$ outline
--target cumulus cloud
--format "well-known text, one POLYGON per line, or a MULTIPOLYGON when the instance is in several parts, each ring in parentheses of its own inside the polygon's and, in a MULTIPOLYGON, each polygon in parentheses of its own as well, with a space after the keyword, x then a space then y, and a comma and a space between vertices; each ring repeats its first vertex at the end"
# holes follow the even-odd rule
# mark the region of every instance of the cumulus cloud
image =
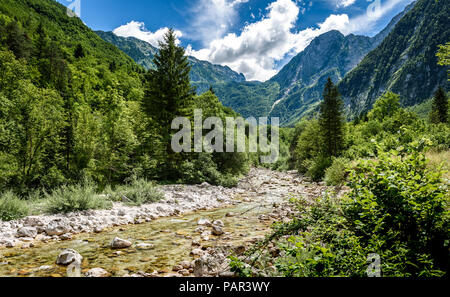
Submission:
MULTIPOLYGON (((145 24, 142 22, 132 21, 124 25, 123 25, 113 30, 113 33, 118 36, 125 37, 134 37, 141 40, 145 41, 158 48, 158 42, 162 40, 165 34, 169 29, 167 28, 161 28, 155 32, 148 31, 145 27, 145 24)), ((183 35, 181 31, 175 31, 177 38, 178 45, 180 42, 179 40, 183 35)))
POLYGON ((336 4, 336 5, 338 8, 351 6, 352 5, 354 4, 356 0, 338 0, 336 4))
POLYGON ((250 0, 196 0, 190 13, 194 16, 191 20, 191 25, 186 34, 189 39, 200 41, 205 45, 214 40, 223 36, 233 24, 237 17, 238 16, 237 9, 240 4, 248 2, 250 0))
MULTIPOLYGON (((265 81, 277 73, 275 66, 277 62, 304 50, 314 38, 331 30, 338 30, 344 34, 355 33, 366 30, 372 26, 387 12, 401 2, 410 2, 414 0, 388 0, 382 5, 378 6, 380 0, 374 0, 374 4, 369 5, 368 12, 354 18, 350 19, 347 14, 331 14, 321 23, 314 27, 295 32, 294 29, 300 13, 300 9, 294 0, 276 0, 267 7, 267 15, 260 20, 245 26, 240 34, 219 32, 218 36, 223 35, 208 42, 206 48, 195 50, 188 46, 188 54, 192 55, 199 59, 209 61, 216 64, 226 65, 236 71, 243 73, 248 80, 256 80, 265 81)), ((216 1, 230 5, 239 1, 214 0, 204 1, 209 2, 216 1)), ((342 5, 351 5, 355 0, 341 0, 342 5)))
POLYGON ((266 80, 276 74, 275 63, 284 58, 286 54, 294 52, 297 53, 303 50, 314 37, 333 29, 343 29, 349 22, 347 15, 330 15, 323 23, 318 24, 318 28, 311 28, 295 33, 291 32, 294 28, 300 11, 298 6, 292 0, 278 0, 271 3, 267 8, 268 13, 262 20, 245 26, 240 34, 230 33, 221 38, 216 39, 209 43, 208 47, 197 51, 192 50, 188 53, 200 59, 207 60, 217 64, 226 65, 239 72, 244 73, 247 79, 252 80, 266 80))

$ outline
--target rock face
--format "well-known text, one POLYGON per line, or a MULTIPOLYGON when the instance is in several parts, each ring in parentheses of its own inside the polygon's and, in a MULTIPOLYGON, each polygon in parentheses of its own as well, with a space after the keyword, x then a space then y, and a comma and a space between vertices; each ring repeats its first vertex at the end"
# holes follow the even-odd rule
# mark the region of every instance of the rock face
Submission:
POLYGON ((105 277, 109 277, 110 275, 110 273, 102 268, 93 268, 89 270, 85 273, 86 278, 87 277, 94 277, 98 278, 105 277))
POLYGON ((72 249, 65 249, 67 250, 63 250, 58 256, 56 262, 56 264, 61 265, 68 265, 74 262, 77 262, 81 264, 83 257, 76 251, 72 249))
POLYGON ((37 236, 37 232, 36 228, 32 227, 21 227, 17 232, 17 236, 20 237, 24 237, 35 238, 37 236))
POLYGON ((122 249, 130 247, 132 244, 131 242, 117 237, 113 239, 111 243, 111 248, 116 249, 122 249))

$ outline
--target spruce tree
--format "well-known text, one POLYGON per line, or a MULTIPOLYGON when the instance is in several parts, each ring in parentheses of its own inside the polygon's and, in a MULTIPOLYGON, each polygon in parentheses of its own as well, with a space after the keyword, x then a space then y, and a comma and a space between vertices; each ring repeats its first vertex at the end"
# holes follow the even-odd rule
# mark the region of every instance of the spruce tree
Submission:
POLYGON ((192 117, 193 111, 194 96, 195 92, 190 83, 190 65, 182 47, 177 46, 175 33, 171 28, 165 35, 163 41, 159 43, 159 50, 154 59, 155 69, 149 71, 146 76, 146 86, 145 95, 142 104, 143 110, 152 121, 153 127, 159 131, 163 156, 160 159, 160 167, 163 171, 163 178, 174 178, 174 166, 177 161, 179 162, 180 156, 174 153, 171 146, 171 141, 172 135, 177 131, 172 131, 171 126, 172 121, 177 117, 192 117))
POLYGON ((344 140, 344 127, 343 104, 341 97, 337 88, 333 83, 329 77, 323 93, 324 99, 320 106, 320 116, 319 121, 324 145, 323 150, 325 157, 337 156, 342 149, 344 140))
POLYGON ((442 88, 443 87, 439 87, 434 96, 432 103, 431 120, 432 123, 447 123, 448 119, 448 99, 445 92, 442 88))

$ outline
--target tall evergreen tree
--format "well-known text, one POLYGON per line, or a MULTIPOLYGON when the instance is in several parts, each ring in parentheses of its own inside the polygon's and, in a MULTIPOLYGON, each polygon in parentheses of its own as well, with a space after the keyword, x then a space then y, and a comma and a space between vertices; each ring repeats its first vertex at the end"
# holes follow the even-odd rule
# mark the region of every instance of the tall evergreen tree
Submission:
POLYGON ((180 155, 175 155, 171 147, 171 142, 172 134, 171 124, 174 118, 179 117, 191 117, 193 112, 193 105, 195 92, 190 83, 189 73, 191 68, 184 51, 182 47, 177 46, 175 33, 171 28, 165 35, 163 41, 159 43, 159 53, 156 54, 154 59, 155 69, 148 72, 146 76, 146 89, 144 98, 142 102, 142 108, 159 132, 162 146, 162 156, 160 159, 160 168, 163 170, 164 178, 172 178, 173 168, 174 163, 179 161, 180 155))
POLYGON ((431 117, 431 122, 436 123, 447 123, 448 119, 448 99, 445 92, 442 87, 439 87, 434 96, 432 104, 432 109, 430 117, 431 117))
POLYGON ((324 153, 326 157, 337 156, 342 149, 344 140, 344 128, 343 103, 337 87, 332 82, 331 78, 328 78, 323 95, 324 99, 320 106, 320 116, 319 123, 320 123, 324 146, 324 153))

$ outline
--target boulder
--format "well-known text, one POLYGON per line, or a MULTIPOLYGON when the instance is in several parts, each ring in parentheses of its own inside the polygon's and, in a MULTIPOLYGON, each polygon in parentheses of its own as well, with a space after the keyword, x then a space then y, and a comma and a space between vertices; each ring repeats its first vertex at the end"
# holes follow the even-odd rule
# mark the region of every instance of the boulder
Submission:
POLYGON ((213 225, 212 228, 212 234, 218 236, 223 235, 224 233, 224 232, 221 226, 215 225, 213 225))
POLYGON ((23 227, 19 229, 18 228, 17 235, 19 237, 24 237, 35 238, 37 235, 37 229, 33 227, 23 227))
POLYGON ((46 234, 50 236, 57 235, 61 235, 67 233, 71 231, 70 222, 68 219, 58 218, 60 219, 55 219, 50 222, 46 227, 45 230, 46 234))
POLYGON ((31 217, 26 217, 24 220, 24 226, 32 227, 43 226, 44 224, 44 222, 42 218, 37 216, 29 216, 31 217))
POLYGON ((111 244, 111 248, 116 249, 121 249, 130 247, 132 244, 131 242, 117 237, 116 237, 112 240, 111 244))
POLYGON ((193 272, 195 276, 196 277, 200 277, 204 276, 205 272, 204 262, 202 258, 199 258, 194 261, 194 268, 193 272))
POLYGON ((219 220, 215 220, 212 224, 212 225, 217 226, 224 227, 224 225, 223 221, 219 220))
POLYGON ((85 273, 86 278, 87 277, 93 277, 98 278, 105 277, 109 277, 111 274, 107 271, 102 268, 93 268, 89 270, 85 273))
POLYGON ((77 262, 81 264, 83 257, 76 251, 72 249, 64 249, 58 256, 56 262, 56 264, 61 265, 68 265, 74 262, 77 262))

